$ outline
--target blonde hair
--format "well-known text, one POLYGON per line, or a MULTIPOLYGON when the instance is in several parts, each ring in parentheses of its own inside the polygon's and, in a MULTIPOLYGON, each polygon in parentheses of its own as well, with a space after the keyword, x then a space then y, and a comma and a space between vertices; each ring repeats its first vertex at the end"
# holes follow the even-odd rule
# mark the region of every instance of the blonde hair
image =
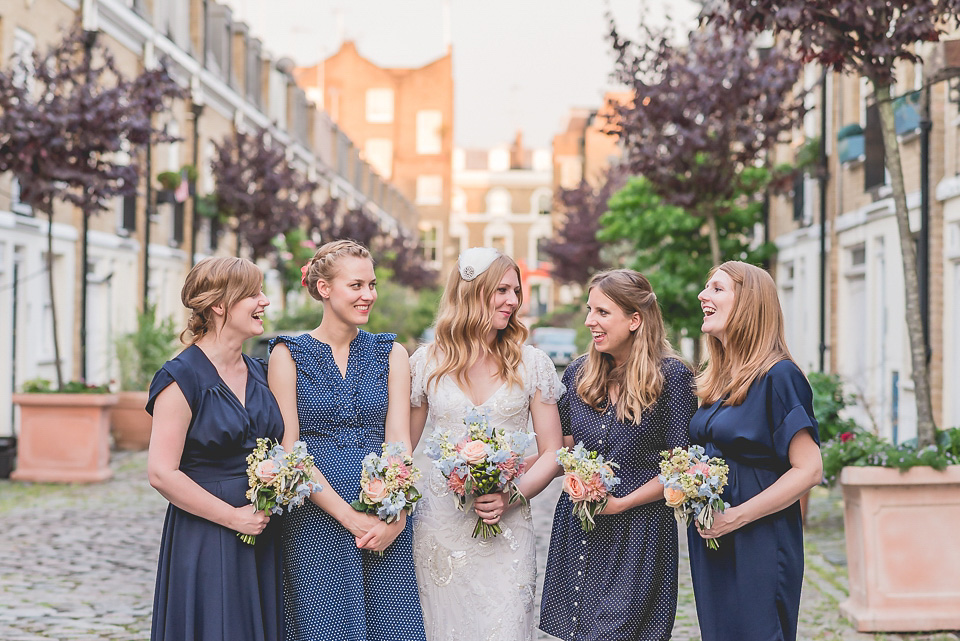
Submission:
POLYGON ((637 271, 625 269, 618 269, 596 274, 590 281, 588 292, 596 288, 628 315, 639 314, 642 324, 632 332, 632 344, 626 361, 617 367, 611 355, 598 351, 592 343, 585 362, 577 374, 577 394, 587 404, 598 411, 605 411, 609 401, 609 388, 613 385, 620 387, 616 408, 617 418, 622 422, 640 423, 643 412, 657 404, 664 385, 664 375, 660 367, 665 358, 679 358, 667 337, 661 312, 649 280, 637 271))
POLYGON ((722 398, 727 405, 737 406, 743 402, 752 383, 768 372, 771 367, 782 360, 793 361, 786 344, 783 316, 775 284, 771 276, 763 269, 738 261, 728 261, 710 271, 708 282, 720 269, 733 280, 734 301, 724 329, 725 344, 713 336, 706 336, 708 357, 705 368, 697 377, 697 394, 704 403, 711 404, 722 398))
POLYGON ((331 282, 337 274, 337 264, 341 258, 348 256, 368 259, 373 262, 372 256, 367 248, 357 242, 345 239, 328 242, 317 249, 314 255, 307 264, 307 269, 304 276, 308 293, 316 300, 324 300, 317 289, 319 281, 331 282))
POLYGON ((215 318, 211 311, 212 307, 222 304, 224 308, 224 320, 229 319, 229 309, 242 299, 257 295, 262 290, 263 274, 259 267, 247 259, 235 257, 211 257, 200 261, 189 271, 181 292, 181 300, 184 306, 192 311, 186 327, 180 335, 181 342, 188 345, 195 344, 216 327, 215 318))
POLYGON ((492 356, 496 362, 500 379, 511 385, 523 385, 519 370, 522 360, 522 348, 529 332, 517 315, 522 303, 522 291, 518 299, 517 308, 509 319, 506 328, 498 331, 493 345, 486 343, 486 337, 492 328, 492 298, 504 275, 512 268, 520 282, 520 271, 513 259, 501 254, 494 259, 489 268, 469 282, 460 277, 459 268, 455 266, 448 279, 439 308, 431 354, 438 358, 438 366, 428 378, 428 385, 449 373, 459 384, 466 385, 466 371, 485 356, 492 356))

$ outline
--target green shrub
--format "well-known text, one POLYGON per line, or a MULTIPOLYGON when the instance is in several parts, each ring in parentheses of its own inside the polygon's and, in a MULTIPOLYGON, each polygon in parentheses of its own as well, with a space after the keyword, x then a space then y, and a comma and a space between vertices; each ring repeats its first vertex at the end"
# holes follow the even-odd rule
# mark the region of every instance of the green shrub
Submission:
POLYGON ((172 320, 168 318, 158 323, 156 317, 156 306, 148 306, 144 312, 138 314, 136 331, 124 335, 116 341, 116 349, 120 372, 120 389, 126 391, 142 391, 147 389, 154 375, 160 368, 176 351, 178 334, 172 320))

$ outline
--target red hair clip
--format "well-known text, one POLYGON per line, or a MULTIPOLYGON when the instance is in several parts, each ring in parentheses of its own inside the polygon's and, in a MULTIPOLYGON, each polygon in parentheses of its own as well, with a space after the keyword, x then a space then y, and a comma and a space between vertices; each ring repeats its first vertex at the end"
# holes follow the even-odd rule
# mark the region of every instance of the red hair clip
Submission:
POLYGON ((309 268, 309 264, 308 264, 301 267, 301 275, 302 273, 301 284, 303 286, 307 286, 306 275, 307 277, 307 272, 309 268))

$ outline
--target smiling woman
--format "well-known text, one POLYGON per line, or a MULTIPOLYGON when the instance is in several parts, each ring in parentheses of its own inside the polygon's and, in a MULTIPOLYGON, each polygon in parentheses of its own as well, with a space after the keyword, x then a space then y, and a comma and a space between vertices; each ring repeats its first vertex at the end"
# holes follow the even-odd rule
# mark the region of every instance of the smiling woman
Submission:
POLYGON ((170 501, 163 530, 154 602, 151 638, 156 641, 195 638, 218 641, 281 641, 282 621, 279 532, 266 513, 252 510, 247 498, 246 459, 259 438, 278 439, 284 434, 281 412, 267 386, 265 363, 241 354, 242 341, 263 333, 262 314, 269 302, 261 291, 262 273, 252 262, 238 258, 209 258, 198 263, 189 273, 180 295, 184 305, 193 312, 181 338, 189 337, 189 347, 159 370, 151 383, 146 410, 154 416, 147 468, 151 485, 170 501), (245 545, 234 533, 257 535, 257 546, 245 545))

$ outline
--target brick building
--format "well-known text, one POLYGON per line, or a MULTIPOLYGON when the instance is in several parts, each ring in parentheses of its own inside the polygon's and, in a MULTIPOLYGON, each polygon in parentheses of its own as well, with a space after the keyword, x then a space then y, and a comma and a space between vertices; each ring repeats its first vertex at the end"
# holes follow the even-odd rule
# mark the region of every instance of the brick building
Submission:
MULTIPOLYGON (((418 68, 388 68, 379 66, 361 55, 352 41, 342 43, 338 52, 314 66, 294 70, 295 77, 329 114, 338 127, 355 144, 355 151, 373 167, 381 177, 392 182, 406 198, 414 202, 420 214, 419 226, 427 260, 444 274, 457 255, 448 225, 452 188, 453 124, 453 96, 452 51, 449 47, 443 56, 418 68)), ((341 140, 338 144, 350 144, 341 140)))

